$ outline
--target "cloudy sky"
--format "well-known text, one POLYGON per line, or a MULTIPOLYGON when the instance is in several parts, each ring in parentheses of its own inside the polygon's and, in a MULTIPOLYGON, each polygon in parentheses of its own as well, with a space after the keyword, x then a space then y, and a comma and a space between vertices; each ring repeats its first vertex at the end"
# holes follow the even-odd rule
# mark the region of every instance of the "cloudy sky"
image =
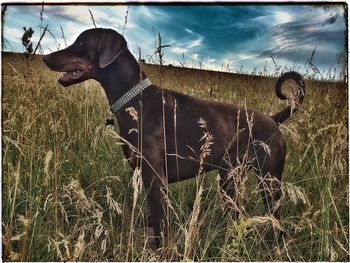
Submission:
POLYGON ((8 6, 5 14, 4 27, 5 50, 24 51, 20 40, 23 33, 23 26, 32 27, 35 32, 32 38, 34 47, 40 36, 40 25, 44 26, 48 25, 50 33, 45 36, 42 42, 42 49, 45 54, 66 46, 62 35, 62 29, 68 45, 72 43, 81 32, 94 26, 91 19, 89 11, 93 14, 97 27, 113 28, 124 35, 128 42, 129 48, 137 58, 139 47, 143 58, 147 61, 157 59, 154 54, 159 31, 162 37, 162 44, 171 45, 164 49, 164 60, 166 64, 180 65, 182 63, 189 67, 200 67, 215 70, 251 72, 255 69, 262 72, 265 66, 273 73, 275 66, 272 57, 278 66, 297 69, 303 73, 307 61, 316 47, 312 62, 320 71, 338 68, 339 58, 344 54, 346 25, 344 19, 344 9, 342 5, 278 5, 274 4, 266 5, 229 5, 225 4, 195 5, 166 5, 120 5, 110 6, 106 5, 96 6, 72 5, 44 5, 43 22, 40 18, 41 5, 18 5, 8 6), (124 29, 125 15, 128 10, 127 22, 124 29))

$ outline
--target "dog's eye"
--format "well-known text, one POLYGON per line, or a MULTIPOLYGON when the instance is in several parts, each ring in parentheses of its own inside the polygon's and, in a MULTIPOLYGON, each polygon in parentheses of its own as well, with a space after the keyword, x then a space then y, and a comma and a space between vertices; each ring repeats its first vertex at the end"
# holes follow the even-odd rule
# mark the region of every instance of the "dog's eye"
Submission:
POLYGON ((78 46, 81 47, 85 44, 81 41, 79 43, 78 41, 78 46))

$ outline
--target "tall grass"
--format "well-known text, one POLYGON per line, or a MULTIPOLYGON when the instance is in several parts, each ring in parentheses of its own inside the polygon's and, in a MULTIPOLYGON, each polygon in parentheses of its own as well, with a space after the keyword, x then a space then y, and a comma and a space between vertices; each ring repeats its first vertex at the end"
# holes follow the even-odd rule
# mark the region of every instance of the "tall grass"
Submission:
MULTIPOLYGON (((316 47, 308 61, 307 95, 302 108, 291 120, 280 127, 288 142, 288 154, 282 182, 282 219, 278 221, 264 212, 258 179, 250 173, 241 179, 240 174, 247 169, 244 162, 229 173, 240 180, 236 201, 220 190, 218 177, 214 171, 193 179, 171 185, 164 193, 168 207, 171 238, 162 250, 155 250, 145 194, 142 188, 140 170, 131 171, 119 146, 127 142, 117 134, 118 128, 105 127, 104 120, 111 116, 103 91, 95 81, 88 81, 63 90, 57 83, 57 74, 48 70, 35 53, 41 41, 24 60, 20 54, 5 54, 3 58, 3 98, 2 103, 3 125, 3 146, 2 150, 3 188, 2 217, 3 235, 3 259, 14 261, 128 261, 175 260, 228 261, 288 260, 307 261, 349 261, 348 194, 348 156, 347 119, 348 111, 346 82, 336 82, 336 68, 326 73, 330 82, 314 80, 324 78, 324 74, 313 63, 316 47), (265 241, 270 227, 285 231, 286 235, 281 246, 273 246, 265 241), (241 213, 239 221, 226 211, 228 207, 241 213)), ((163 45, 160 32, 157 43, 155 35, 155 53, 147 59, 157 65, 141 64, 153 83, 204 99, 212 99, 236 104, 270 114, 277 111, 285 105, 276 99, 273 90, 275 79, 268 76, 267 63, 262 71, 254 70, 251 75, 221 73, 185 68, 185 57, 179 62, 183 68, 164 67, 164 49, 170 45, 163 45)), ((205 120, 198 123, 203 130, 201 153, 198 160, 202 167, 204 158, 210 154, 210 145, 216 141, 207 129, 205 120)), ((55 36, 47 27, 43 27, 43 7, 40 16, 40 41, 48 31, 59 49, 60 45, 55 36)), ((286 70, 271 57, 275 66, 274 77, 286 70)), ((138 122, 138 113, 129 108, 130 117, 138 122)), ((130 12, 127 8, 123 29, 124 33, 130 12)), ((92 25, 96 28, 96 20, 89 9, 92 25)), ((222 69, 230 70, 229 61, 222 69)), ((198 66, 203 68, 203 57, 198 66)), ((67 47, 62 27, 62 37, 67 47)), ((243 66, 237 73, 244 73, 243 66)), ((178 120, 174 115, 174 127, 178 120)), ((133 149, 141 157, 143 153, 133 149)))
MULTIPOLYGON (((108 261, 141 260, 145 261, 160 259, 160 254, 150 248, 152 242, 147 204, 144 191, 137 188, 137 174, 132 177, 132 172, 125 160, 115 135, 118 130, 104 125, 104 119, 110 115, 104 93, 96 82, 88 81, 70 88, 61 88, 57 83, 57 74, 48 70, 36 55, 32 65, 30 78, 25 78, 26 67, 20 55, 4 54, 3 59, 3 75, 2 122, 3 142, 2 152, 3 186, 2 218, 3 234, 3 259, 17 261, 99 260, 108 261)), ((207 261, 257 261, 261 260, 328 261, 349 261, 348 192, 348 155, 347 118, 348 112, 346 84, 341 82, 326 82, 307 80, 307 93, 301 110, 280 128, 287 139, 287 158, 282 181, 283 196, 281 200, 282 214, 279 222, 265 214, 256 177, 250 173, 243 180, 239 198, 240 219, 236 221, 224 212, 224 197, 218 189, 215 172, 204 174, 201 180, 195 179, 169 185, 168 200, 169 206, 171 239, 169 244, 170 258, 207 261), (285 230, 286 234, 282 247, 271 246, 263 240, 271 225, 285 230)), ((235 75, 170 67, 162 69, 162 85, 201 98, 230 102, 269 114, 277 111, 284 106, 274 95, 274 78, 235 75)), ((159 71, 156 66, 141 64, 152 81, 157 84, 159 71)))

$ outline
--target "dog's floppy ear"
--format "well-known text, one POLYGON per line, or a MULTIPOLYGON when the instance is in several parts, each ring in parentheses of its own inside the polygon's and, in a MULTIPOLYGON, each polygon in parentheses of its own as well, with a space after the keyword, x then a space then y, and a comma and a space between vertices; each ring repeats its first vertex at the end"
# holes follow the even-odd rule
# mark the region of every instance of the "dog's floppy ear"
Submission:
POLYGON ((127 48, 127 43, 123 36, 116 32, 116 31, 109 29, 103 29, 102 31, 101 38, 100 42, 98 46, 99 62, 99 66, 100 68, 104 68, 113 62, 119 55, 119 54, 127 48))

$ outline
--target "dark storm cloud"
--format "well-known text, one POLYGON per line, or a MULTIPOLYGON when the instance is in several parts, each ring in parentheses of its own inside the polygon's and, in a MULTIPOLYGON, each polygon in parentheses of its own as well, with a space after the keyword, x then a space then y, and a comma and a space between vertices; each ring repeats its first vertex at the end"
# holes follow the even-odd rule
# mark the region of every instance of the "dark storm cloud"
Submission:
POLYGON ((336 22, 339 16, 339 14, 332 14, 324 21, 323 25, 330 24, 332 24, 336 22))
POLYGON ((309 58, 314 48, 317 48, 317 62, 321 64, 336 63, 339 55, 344 49, 345 34, 344 27, 344 21, 339 18, 339 14, 332 14, 326 18, 314 17, 307 17, 272 27, 269 33, 271 40, 271 48, 261 51, 258 57, 265 58, 272 56, 278 58, 291 61, 304 62, 309 58))

